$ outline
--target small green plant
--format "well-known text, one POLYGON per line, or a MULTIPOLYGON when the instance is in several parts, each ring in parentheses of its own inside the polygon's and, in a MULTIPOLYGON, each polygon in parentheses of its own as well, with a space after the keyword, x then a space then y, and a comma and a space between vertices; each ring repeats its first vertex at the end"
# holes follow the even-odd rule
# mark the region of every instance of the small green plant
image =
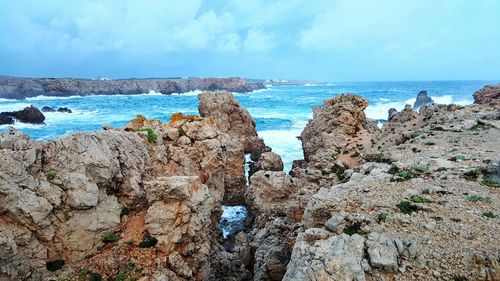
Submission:
POLYGON ((485 123, 479 120, 478 119, 477 123, 470 128, 468 129, 472 131, 477 131, 488 130, 496 127, 490 124, 486 123, 485 123))
POLYGON ((417 153, 421 152, 421 150, 415 147, 414 146, 411 150, 413 151, 411 152, 417 153))
POLYGON ((414 177, 414 175, 412 172, 408 171, 399 171, 401 172, 397 172, 391 179, 391 181, 399 182, 406 181, 414 177))
POLYGON ((147 237, 141 242, 140 242, 138 246, 141 248, 149 248, 154 247, 157 243, 158 242, 157 238, 153 237, 147 237))
POLYGON ((105 243, 110 243, 115 242, 119 240, 119 238, 115 233, 111 232, 110 232, 108 233, 107 233, 103 236, 102 241, 105 243))
POLYGON ((382 153, 379 153, 375 154, 369 154, 365 155, 364 159, 368 162, 372 162, 383 163, 391 164, 396 161, 392 159, 383 155, 382 153))
POLYGON ((497 215, 496 215, 490 211, 491 212, 486 212, 482 214, 484 216, 488 218, 495 219, 493 218, 497 218, 497 215))
POLYGON ((412 134, 411 132, 410 138, 413 139, 418 138, 416 137, 420 136, 420 133, 418 132, 413 132, 412 134))
POLYGON ((491 187, 498 188, 500 187, 500 183, 495 180, 492 178, 488 176, 484 176, 483 179, 482 184, 491 187))
POLYGON ((46 177, 48 181, 50 181, 54 180, 57 176, 57 175, 54 171, 50 171, 46 173, 46 177))
POLYGON ((412 204, 411 202, 407 201, 403 201, 396 205, 399 209, 401 213, 406 214, 410 214, 413 212, 414 212, 418 211, 418 207, 412 204))
POLYGON ((102 244, 97 246, 97 250, 101 252, 102 251, 104 250, 104 246, 106 245, 102 244))
POLYGON ((450 281, 469 281, 469 279, 467 277, 463 276, 453 276, 450 281))
POLYGON ((429 201, 426 197, 418 195, 413 195, 410 200, 415 203, 428 203, 429 201))
POLYGON ((179 147, 180 145, 181 144, 177 141, 174 141, 173 144, 174 147, 179 147))
POLYGON ((91 273, 89 279, 89 281, 102 281, 102 275, 98 273, 91 273))
POLYGON ((64 218, 67 222, 71 217, 71 215, 70 210, 64 210, 63 213, 64 218))
POLYGON ((449 169, 444 167, 439 167, 436 171, 439 172, 446 171, 449 169))
POLYGON ((178 130, 179 137, 186 136, 187 136, 186 132, 181 128, 183 127, 179 127, 178 130))
POLYGON ((131 210, 129 210, 131 209, 127 207, 123 207, 121 210, 120 216, 122 217, 125 216, 129 215, 131 210))
POLYGON ((490 198, 482 196, 474 195, 472 196, 467 197, 467 201, 470 202, 481 202, 490 203, 492 202, 490 198))
POLYGON ((389 215, 388 213, 383 212, 379 214, 378 217, 378 221, 381 222, 385 222, 389 215))
POLYGON ((388 171, 388 173, 392 175, 396 175, 399 171, 400 170, 396 167, 391 167, 388 171))
POLYGON ((60 269, 64 266, 65 263, 64 260, 59 259, 55 260, 46 262, 46 266, 47 270, 52 272, 56 271, 60 269))
POLYGON ((436 143, 431 141, 430 141, 428 141, 423 144, 430 146, 437 144, 436 143))
POLYGON ((91 273, 90 269, 86 267, 82 267, 80 271, 82 274, 86 275, 90 273, 91 273))
POLYGON ((147 133, 147 139, 149 143, 152 143, 156 141, 157 140, 157 136, 152 128, 143 128, 145 129, 140 129, 137 131, 146 131, 147 133))
POLYGON ((347 226, 343 231, 344 233, 349 235, 352 236, 352 235, 360 233, 361 227, 361 222, 356 222, 347 226))
POLYGON ((420 174, 424 174, 429 172, 429 170, 427 166, 417 165, 415 166, 413 166, 412 169, 416 172, 420 174))
POLYGON ((115 281, 126 281, 126 272, 124 271, 120 271, 117 275, 115 279, 115 281))

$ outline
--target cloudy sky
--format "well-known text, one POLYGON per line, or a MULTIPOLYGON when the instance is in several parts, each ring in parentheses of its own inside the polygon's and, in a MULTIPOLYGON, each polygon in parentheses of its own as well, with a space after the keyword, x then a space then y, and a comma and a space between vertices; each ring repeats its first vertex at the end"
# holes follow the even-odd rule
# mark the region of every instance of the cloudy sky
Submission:
POLYGON ((105 76, 114 78, 188 76, 241 76, 253 78, 289 78, 328 81, 498 79, 500 74, 500 0, 226 0, 70 0, 0 0, 0 75, 56 77, 90 77, 105 76))

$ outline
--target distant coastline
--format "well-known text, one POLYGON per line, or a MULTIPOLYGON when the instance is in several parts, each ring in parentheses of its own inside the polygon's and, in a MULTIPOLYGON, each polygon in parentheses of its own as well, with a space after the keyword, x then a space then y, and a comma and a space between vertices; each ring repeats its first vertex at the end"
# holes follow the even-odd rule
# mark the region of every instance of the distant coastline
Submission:
POLYGON ((168 95, 174 93, 183 93, 196 90, 209 91, 251 92, 252 91, 266 88, 262 82, 252 81, 237 77, 225 78, 170 78, 138 79, 134 78, 128 79, 118 79, 116 80, 104 78, 91 79, 69 78, 28 78, 20 77, 0 76, 0 98, 13 99, 24 99, 29 97, 44 96, 64 97, 71 96, 110 95, 130 95, 147 93, 152 91, 168 95))

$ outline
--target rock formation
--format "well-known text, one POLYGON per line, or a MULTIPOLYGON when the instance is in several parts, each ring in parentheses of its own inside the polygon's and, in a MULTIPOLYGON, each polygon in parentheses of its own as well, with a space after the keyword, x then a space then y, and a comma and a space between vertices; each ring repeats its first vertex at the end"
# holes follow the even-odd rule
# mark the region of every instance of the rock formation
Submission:
POLYGON ((249 92, 258 89, 264 88, 263 83, 251 83, 241 78, 212 78, 154 79, 131 79, 109 80, 97 80, 65 78, 27 78, 0 76, 0 98, 19 99, 43 95, 48 96, 59 96, 57 97, 79 95, 77 96, 98 95, 144 94, 153 91, 164 94, 179 93, 197 90, 206 91, 212 91, 221 90, 233 92, 249 92))
POLYGON ((88 279, 141 277, 145 280, 486 280, 498 280, 500 276, 500 226, 497 222, 500 211, 498 186, 500 118, 497 108, 481 105, 463 106, 430 104, 422 106, 417 114, 409 104, 403 111, 395 113, 380 130, 374 129, 363 113, 367 101, 354 95, 340 95, 315 109, 314 119, 308 124, 302 135, 305 159, 296 161, 290 174, 283 173, 280 155, 270 152, 256 134, 253 120, 231 95, 218 93, 199 95, 201 116, 174 114, 167 124, 139 116, 123 128, 90 133, 77 133, 52 141, 36 142, 13 129, 0 137, 0 280, 56 280, 64 278, 88 279), (228 200, 226 193, 244 198, 250 214, 246 229, 223 241, 218 228, 222 202, 228 200), (236 190, 235 183, 241 183, 245 152, 253 154, 254 162, 248 188, 236 190))
POLYGON ((433 103, 433 102, 432 98, 428 96, 427 91, 423 90, 418 93, 414 104, 413 103, 413 108, 414 110, 418 110, 421 106, 426 104, 433 103))
POLYGON ((267 150, 263 140, 258 137, 254 121, 246 109, 240 107, 239 102, 230 94, 221 92, 212 94, 200 94, 198 97, 200 101, 199 106, 199 112, 202 117, 210 117, 218 121, 216 127, 224 134, 221 134, 221 141, 227 144, 225 148, 228 155, 228 160, 230 164, 226 166, 225 174, 226 176, 226 183, 225 204, 240 204, 244 203, 244 199, 242 195, 245 191, 246 181, 244 168, 245 162, 244 154, 251 154, 253 159, 258 159, 261 153, 267 150))
POLYGON ((500 84, 496 84, 494 85, 487 85, 477 91, 473 94, 475 104, 487 105, 495 107, 500 107, 500 84))
POLYGON ((63 107, 59 107, 57 110, 53 108, 48 106, 44 106, 41 110, 43 112, 57 112, 68 113, 72 113, 72 110, 68 109, 70 108, 63 107))
POLYGON ((20 122, 24 123, 39 124, 43 124, 45 117, 41 111, 36 107, 33 105, 30 106, 18 111, 8 112, 1 112, 0 115, 7 116, 12 118, 20 122))

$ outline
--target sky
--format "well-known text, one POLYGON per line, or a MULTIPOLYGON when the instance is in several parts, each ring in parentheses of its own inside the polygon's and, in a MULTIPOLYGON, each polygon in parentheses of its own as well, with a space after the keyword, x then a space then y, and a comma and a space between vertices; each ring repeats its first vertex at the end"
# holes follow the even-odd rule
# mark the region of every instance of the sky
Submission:
POLYGON ((218 0, 70 0, 0 0, 0 75, 39 77, 97 77, 122 78, 171 77, 176 76, 219 77, 236 76, 267 79, 298 79, 323 81, 491 80, 500 78, 500 0, 218 0))

